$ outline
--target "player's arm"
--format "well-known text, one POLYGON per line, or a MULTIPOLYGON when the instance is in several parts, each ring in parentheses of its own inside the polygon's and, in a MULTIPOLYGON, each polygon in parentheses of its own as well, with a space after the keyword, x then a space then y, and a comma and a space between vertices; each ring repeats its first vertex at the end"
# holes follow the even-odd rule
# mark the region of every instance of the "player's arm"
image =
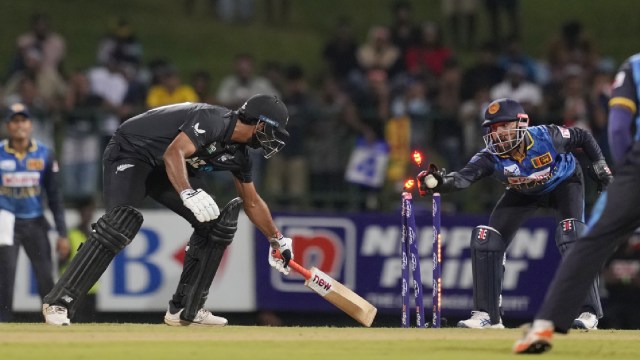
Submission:
POLYGON ((592 162, 590 169, 589 175, 593 177, 598 184, 598 192, 600 192, 613 181, 613 176, 606 162, 603 154, 595 139, 589 131, 579 128, 566 128, 553 125, 548 125, 547 127, 555 147, 568 152, 578 148, 582 149, 592 162))
POLYGON ((234 176, 233 178, 238 194, 243 200, 243 204, 245 212, 254 225, 267 237, 270 245, 268 260, 270 266, 287 275, 289 274, 290 268, 288 267, 289 261, 294 258, 292 239, 283 236, 276 227, 269 209, 267 205, 257 192, 253 182, 244 182, 234 176), (279 250, 281 257, 276 257, 279 250))
POLYGON ((627 152, 631 147, 634 141, 631 130, 634 117, 637 113, 638 109, 636 100, 638 97, 636 85, 633 77, 632 68, 627 60, 622 66, 620 70, 616 75, 615 79, 612 85, 612 96, 609 102, 608 127, 608 136, 611 154, 617 166, 623 161, 627 152))
POLYGON ((480 152, 473 157, 463 168, 456 172, 446 173, 445 169, 438 170, 437 168, 430 166, 430 170, 421 172, 418 176, 419 189, 425 189, 429 188, 433 192, 439 192, 443 193, 452 192, 465 189, 477 181, 493 173, 494 165, 488 153, 480 152), (432 175, 437 181, 437 185, 433 187, 427 185, 426 180, 427 175, 432 175))
POLYGON ((192 211, 198 221, 205 222, 213 220, 218 217, 220 212, 217 205, 211 196, 201 189, 196 190, 192 189, 188 179, 188 175, 186 167, 186 159, 196 152, 196 147, 193 142, 184 132, 180 132, 168 147, 163 156, 167 175, 175 190, 179 193, 184 205, 192 211))
POLYGON ((175 190, 179 193, 191 188, 186 167, 186 159, 196 152, 196 147, 192 141, 184 132, 180 132, 168 147, 163 156, 163 159, 165 164, 167 175, 175 190))
POLYGON ((47 160, 43 175, 43 186, 46 193, 49 207, 52 213, 58 234, 58 237, 56 241, 56 250, 60 258, 66 258, 70 251, 70 245, 67 236, 67 228, 65 220, 63 195, 60 187, 59 178, 59 173, 58 164, 52 151, 47 156, 47 160))
POLYGON ((243 200, 243 204, 245 212, 254 225, 268 238, 276 237, 278 230, 274 223, 269 209, 267 205, 257 192, 253 182, 243 182, 234 176, 233 178, 235 186, 239 195, 243 200))

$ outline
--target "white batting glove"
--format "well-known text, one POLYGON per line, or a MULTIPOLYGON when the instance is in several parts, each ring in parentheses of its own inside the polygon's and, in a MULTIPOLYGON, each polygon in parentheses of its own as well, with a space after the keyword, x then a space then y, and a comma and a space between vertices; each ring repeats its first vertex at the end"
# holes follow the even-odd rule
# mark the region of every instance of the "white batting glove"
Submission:
POLYGON ((269 239, 270 245, 268 260, 269 264, 274 268, 280 272, 286 275, 290 274, 290 267, 287 266, 290 260, 294 259, 293 249, 292 244, 292 239, 283 237, 282 235, 278 233, 277 237, 271 238, 269 239), (279 249, 281 257, 276 257, 277 252, 279 249))
POLYGON ((188 189, 181 192, 180 195, 184 205, 194 213, 198 221, 203 222, 207 222, 215 219, 220 215, 220 211, 216 203, 211 196, 201 189, 194 190, 192 189, 188 189))

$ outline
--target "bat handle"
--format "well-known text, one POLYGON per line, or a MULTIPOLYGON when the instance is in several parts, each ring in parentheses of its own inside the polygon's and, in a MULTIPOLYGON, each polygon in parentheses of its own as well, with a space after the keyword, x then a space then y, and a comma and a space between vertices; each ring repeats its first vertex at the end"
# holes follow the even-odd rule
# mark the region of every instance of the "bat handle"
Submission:
MULTIPOLYGON (((307 280, 311 278, 311 271, 310 271, 299 264, 292 260, 290 260, 288 266, 292 268, 295 271, 302 275, 307 280)), ((279 251, 277 251, 275 256, 281 259, 282 259, 282 257, 279 251)))
POLYGON ((291 260, 288 265, 289 266, 294 270, 302 275, 307 280, 311 278, 311 271, 310 271, 297 263, 295 261, 291 260))

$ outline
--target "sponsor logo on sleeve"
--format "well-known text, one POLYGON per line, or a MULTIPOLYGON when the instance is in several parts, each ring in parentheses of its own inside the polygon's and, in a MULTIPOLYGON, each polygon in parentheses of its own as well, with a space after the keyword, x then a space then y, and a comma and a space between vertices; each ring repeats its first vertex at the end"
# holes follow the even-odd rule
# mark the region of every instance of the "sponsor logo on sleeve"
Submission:
POLYGON ((560 131, 561 134, 563 138, 570 138, 570 133, 569 129, 568 129, 564 127, 559 127, 560 131))

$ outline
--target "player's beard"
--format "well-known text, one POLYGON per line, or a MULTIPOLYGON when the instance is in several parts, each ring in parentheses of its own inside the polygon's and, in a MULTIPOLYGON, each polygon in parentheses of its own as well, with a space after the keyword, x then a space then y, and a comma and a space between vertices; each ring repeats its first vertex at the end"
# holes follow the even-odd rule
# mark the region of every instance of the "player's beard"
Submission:
POLYGON ((262 147, 262 145, 260 141, 258 139, 256 134, 254 134, 251 138, 247 144, 250 147, 254 149, 258 149, 262 147))

